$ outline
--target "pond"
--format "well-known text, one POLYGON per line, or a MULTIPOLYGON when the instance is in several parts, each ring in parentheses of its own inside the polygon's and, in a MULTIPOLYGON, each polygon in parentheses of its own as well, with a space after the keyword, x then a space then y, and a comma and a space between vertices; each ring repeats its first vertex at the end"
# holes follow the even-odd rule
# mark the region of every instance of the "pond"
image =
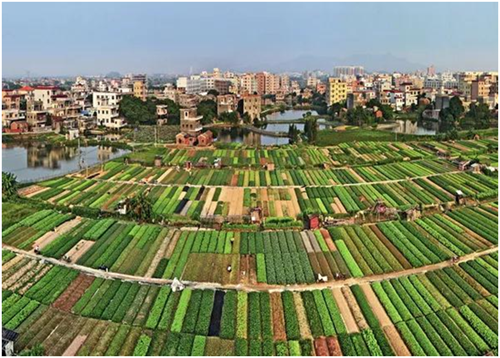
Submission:
MULTIPOLYGON (((261 146, 278 145, 282 145, 289 144, 289 138, 285 137, 275 137, 258 133, 252 132, 248 130, 239 128, 229 128, 220 130, 217 137, 217 142, 228 143, 241 143, 248 146, 261 146)), ((288 125, 286 125, 286 131, 288 131, 288 125)))
MULTIPOLYGON (((218 135, 217 141, 227 143, 231 142, 242 143, 246 145, 253 146, 280 145, 289 144, 289 139, 282 137, 275 137, 263 134, 255 133, 248 130, 232 128, 221 130, 218 135)), ((317 115, 317 111, 299 110, 288 110, 284 112, 275 112, 266 116, 268 124, 260 128, 267 131, 276 132, 283 132, 288 133, 290 123, 271 123, 273 122, 298 120, 299 121, 303 119, 303 115, 310 111, 312 115, 317 115)), ((320 130, 325 128, 324 119, 318 119, 319 128, 320 130)), ((296 125, 299 130, 304 130, 304 123, 297 123, 296 125)))
POLYGON ((417 121, 413 122, 409 120, 396 120, 395 123, 388 124, 384 125, 379 125, 378 129, 389 130, 395 133, 409 134, 416 135, 436 135, 438 131, 438 123, 431 121, 419 122, 417 121))
POLYGON ((2 171, 10 172, 16 175, 19 182, 31 182, 58 176, 79 170, 83 168, 116 158, 129 152, 130 151, 109 147, 96 146, 80 147, 69 147, 44 143, 10 143, 2 145, 2 171))

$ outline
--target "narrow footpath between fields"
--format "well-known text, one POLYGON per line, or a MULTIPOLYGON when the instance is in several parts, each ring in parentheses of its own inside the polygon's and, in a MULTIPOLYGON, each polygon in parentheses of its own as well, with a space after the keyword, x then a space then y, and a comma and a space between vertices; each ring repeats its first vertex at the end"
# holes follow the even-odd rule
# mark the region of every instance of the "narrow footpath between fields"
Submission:
MULTIPOLYGON (((224 285, 217 283, 199 282, 181 281, 185 286, 194 289, 214 289, 227 290, 231 289, 249 292, 254 291, 258 291, 277 292, 289 290, 294 291, 308 291, 327 288, 337 288, 381 281, 391 279, 438 270, 472 260, 498 251, 498 246, 485 250, 465 255, 454 261, 449 260, 435 264, 385 274, 325 282, 311 284, 289 285, 284 286, 264 284, 228 284, 224 285)), ((2 247, 24 257, 39 260, 43 260, 54 265, 64 266, 81 272, 86 274, 109 279, 117 279, 131 282, 135 282, 158 285, 165 285, 170 284, 174 281, 170 279, 161 279, 135 276, 113 272, 108 272, 62 261, 53 258, 49 258, 6 245, 2 245, 2 247)))

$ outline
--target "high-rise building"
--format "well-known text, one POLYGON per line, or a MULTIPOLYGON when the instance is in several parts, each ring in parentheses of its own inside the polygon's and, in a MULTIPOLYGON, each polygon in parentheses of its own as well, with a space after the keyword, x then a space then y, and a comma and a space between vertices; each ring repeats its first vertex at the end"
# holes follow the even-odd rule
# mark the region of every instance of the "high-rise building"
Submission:
POLYGON ((329 78, 326 88, 326 100, 329 107, 333 104, 346 100, 347 96, 347 84, 339 78, 329 78))
POLYGON ((334 76, 340 78, 344 77, 357 76, 362 76, 364 73, 364 67, 360 66, 338 66, 334 67, 334 76))
POLYGON ((427 68, 427 76, 434 76, 436 75, 436 71, 434 65, 432 65, 427 68))

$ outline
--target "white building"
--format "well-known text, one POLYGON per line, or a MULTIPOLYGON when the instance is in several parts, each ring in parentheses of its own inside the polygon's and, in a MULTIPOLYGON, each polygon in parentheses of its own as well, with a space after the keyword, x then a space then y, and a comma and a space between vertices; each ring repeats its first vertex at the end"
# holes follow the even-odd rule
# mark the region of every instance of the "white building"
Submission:
POLYGON ((124 119, 119 117, 118 105, 123 96, 121 93, 113 92, 93 92, 93 106, 97 114, 97 120, 98 124, 113 129, 117 129, 121 128, 126 125, 124 119))

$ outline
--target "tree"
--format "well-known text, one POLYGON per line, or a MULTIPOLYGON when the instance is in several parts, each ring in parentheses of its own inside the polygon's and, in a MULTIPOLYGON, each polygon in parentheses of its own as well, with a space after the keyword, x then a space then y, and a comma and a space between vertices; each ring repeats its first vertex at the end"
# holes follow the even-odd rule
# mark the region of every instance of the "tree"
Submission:
POLYGON ((133 96, 124 96, 119 105, 119 112, 129 123, 134 124, 152 124, 156 123, 156 104, 153 99, 149 99, 145 102, 133 96))
POLYGON ((310 144, 315 143, 317 138, 317 133, 318 127, 317 118, 309 116, 305 116, 304 132, 310 144))
POLYGON ((17 191, 18 185, 17 178, 13 173, 7 172, 2 172, 2 197, 6 198, 10 198, 16 196, 17 196, 17 191))
POLYGON ((171 124, 179 124, 180 108, 176 103, 169 99, 158 100, 157 98, 153 97, 143 101, 133 96, 124 96, 119 105, 119 112, 131 125, 139 125, 156 124, 157 115, 156 114, 156 105, 167 105, 168 113, 168 122, 171 124))
POLYGON ((216 98, 219 94, 220 93, 216 90, 214 89, 210 89, 212 90, 209 90, 207 94, 210 95, 216 96, 216 98))
POLYGON ((394 117, 394 112, 393 108, 389 105, 385 105, 380 103, 377 99, 371 99, 367 102, 366 107, 368 108, 372 108, 372 109, 376 108, 382 111, 383 118, 386 120, 390 120, 394 117))
POLYGON ((449 107, 449 111, 452 116, 457 120, 463 115, 464 111, 464 107, 462 103, 462 102, 458 96, 455 96, 450 99, 449 107))
POLYGON ((333 117, 338 117, 342 109, 345 108, 343 104, 339 102, 335 103, 333 103, 330 107, 329 111, 327 112, 333 117))
POLYGON ((217 111, 217 104, 215 101, 211 100, 204 100, 199 103, 197 107, 197 114, 203 116, 202 120, 202 124, 205 124, 212 123, 214 118, 216 117, 217 111))
POLYGON ((239 117, 237 112, 233 111, 234 112, 224 112, 219 115, 219 120, 225 123, 238 124, 239 120, 239 117))
POLYGON ((346 116, 348 124, 353 125, 361 126, 367 124, 371 124, 374 122, 374 118, 373 113, 366 110, 359 106, 356 107, 348 110, 346 116))
POLYGON ((448 107, 444 109, 439 112, 439 118, 440 122, 439 123, 439 130, 442 132, 447 132, 455 128, 456 127, 455 118, 451 113, 451 112, 448 107))
POLYGON ((128 211, 127 209, 128 214, 131 218, 141 220, 148 221, 153 218, 153 206, 151 201, 143 192, 133 197, 127 201, 128 211))
POLYGON ((288 133, 291 143, 295 143, 297 142, 299 138, 300 132, 295 124, 291 124, 290 126, 289 124, 289 129, 288 133))
POLYGON ((490 111, 488 107, 485 103, 478 104, 472 103, 469 110, 463 119, 461 123, 462 127, 467 129, 471 128, 480 129, 486 129, 490 127, 492 116, 490 111))

